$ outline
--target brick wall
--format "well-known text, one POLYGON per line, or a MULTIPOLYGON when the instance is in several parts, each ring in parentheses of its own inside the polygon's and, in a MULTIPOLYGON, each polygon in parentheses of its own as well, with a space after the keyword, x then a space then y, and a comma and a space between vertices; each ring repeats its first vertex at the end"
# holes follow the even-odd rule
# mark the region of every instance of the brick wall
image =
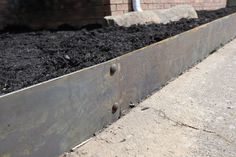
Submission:
MULTIPOLYGON (((224 7, 226 6, 226 1, 228 0, 141 0, 142 8, 144 10, 162 9, 169 8, 176 5, 183 4, 189 4, 193 6, 198 10, 202 10, 204 9, 208 10, 212 10, 224 7)), ((111 14, 114 15, 119 15, 127 12, 132 11, 132 0, 110 0, 111 2, 111 14)))
MULTIPOLYGON (((56 28, 61 25, 68 24, 74 26, 81 26, 92 23, 103 23, 103 16, 114 15, 119 15, 127 12, 132 11, 132 5, 131 0, 0 0, 0 30, 9 25, 25 25, 35 29, 42 28, 56 28)), ((226 3, 226 0, 141 0, 143 10, 159 9, 168 8, 175 5, 182 4, 189 4, 193 5, 197 9, 215 9, 225 7, 226 3)))

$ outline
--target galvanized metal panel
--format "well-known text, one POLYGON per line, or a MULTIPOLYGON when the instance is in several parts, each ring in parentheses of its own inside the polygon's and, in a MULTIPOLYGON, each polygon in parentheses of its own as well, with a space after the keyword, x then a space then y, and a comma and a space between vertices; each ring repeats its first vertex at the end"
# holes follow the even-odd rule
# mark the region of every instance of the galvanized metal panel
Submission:
POLYGON ((203 59, 207 56, 212 52, 236 36, 236 14, 231 15, 207 24, 201 26, 176 36, 152 45, 123 56, 119 58, 120 67, 121 91, 122 91, 120 103, 121 103, 123 109, 127 108, 129 103, 135 103, 140 101, 154 91, 160 88, 172 79, 176 77, 184 71, 195 64, 203 59))
POLYGON ((119 98, 118 83, 116 73, 112 76, 110 74, 110 67, 113 62, 111 62, 87 69, 65 76, 59 78, 21 91, 4 96, 0 98, 0 156, 3 157, 55 157, 64 151, 68 151, 71 147, 76 145, 90 137, 96 132, 117 118, 117 114, 113 115, 111 111, 112 110, 112 106, 119 98))
POLYGON ((129 103, 137 103, 191 66, 205 57, 220 46, 236 36, 236 14, 233 14, 176 36, 125 55, 104 63, 67 75, 12 93, 0 97, 0 157, 55 157, 61 153, 68 150, 91 136, 97 131, 118 118, 119 114, 120 104, 123 110, 128 108, 129 103), (117 103, 118 105, 118 110, 114 115, 112 112, 112 106, 117 103), (111 66, 113 68, 114 74, 111 74, 111 66))

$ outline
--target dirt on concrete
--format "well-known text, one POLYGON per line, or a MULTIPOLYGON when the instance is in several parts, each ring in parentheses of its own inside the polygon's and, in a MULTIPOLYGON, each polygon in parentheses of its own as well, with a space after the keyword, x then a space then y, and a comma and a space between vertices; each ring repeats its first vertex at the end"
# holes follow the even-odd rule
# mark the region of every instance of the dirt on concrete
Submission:
POLYGON ((122 55, 137 49, 154 43, 201 25, 232 13, 236 11, 236 8, 223 8, 223 9, 212 11, 198 11, 199 19, 182 19, 179 21, 166 24, 135 25, 127 28, 123 27, 106 27, 90 30, 85 29, 74 31, 43 31, 19 33, 3 32, 5 33, 0 34, 0 95, 4 94, 41 82, 90 66, 98 64, 122 55))

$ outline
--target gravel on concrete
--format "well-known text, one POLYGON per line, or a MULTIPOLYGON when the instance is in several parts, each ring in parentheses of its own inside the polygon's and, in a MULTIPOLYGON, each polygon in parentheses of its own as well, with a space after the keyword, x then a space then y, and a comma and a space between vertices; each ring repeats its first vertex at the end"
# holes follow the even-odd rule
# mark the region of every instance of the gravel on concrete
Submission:
POLYGON ((66 157, 158 157, 236 157, 236 39, 222 48, 202 62, 191 69, 140 104, 126 115, 89 141, 84 145, 76 149, 71 154, 65 154, 66 157))

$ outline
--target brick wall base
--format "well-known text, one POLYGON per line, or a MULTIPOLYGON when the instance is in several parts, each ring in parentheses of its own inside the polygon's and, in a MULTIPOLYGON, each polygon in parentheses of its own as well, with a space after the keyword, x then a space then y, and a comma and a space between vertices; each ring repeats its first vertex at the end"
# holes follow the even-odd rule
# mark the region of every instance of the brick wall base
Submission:
MULTIPOLYGON (((103 23, 103 17, 110 15, 118 15, 132 11, 132 5, 131 0, 0 0, 0 29, 2 29, 9 25, 24 25, 34 29, 45 28, 56 28, 61 25, 65 24, 74 26, 79 27, 87 24, 94 23, 103 23)), ((221 8, 226 6, 226 0, 141 0, 143 10, 162 9, 171 7, 180 4, 188 4, 193 5, 197 9, 216 9, 221 8)))
POLYGON ((110 0, 16 0, 12 1, 8 0, 0 0, 0 30, 10 25, 22 25, 27 26, 34 29, 51 28, 56 28, 61 25, 66 24, 74 26, 81 26, 92 23, 103 23, 103 17, 111 14, 110 7, 110 0))
MULTIPOLYGON (((172 7, 176 5, 184 4, 188 4, 192 5, 195 9, 200 10, 212 10, 222 8, 226 6, 226 4, 227 0, 141 0, 142 9, 145 10, 164 9, 172 7)), ((132 11, 132 0, 110 0, 111 6, 111 14, 114 15, 119 15, 128 12, 132 11)))

